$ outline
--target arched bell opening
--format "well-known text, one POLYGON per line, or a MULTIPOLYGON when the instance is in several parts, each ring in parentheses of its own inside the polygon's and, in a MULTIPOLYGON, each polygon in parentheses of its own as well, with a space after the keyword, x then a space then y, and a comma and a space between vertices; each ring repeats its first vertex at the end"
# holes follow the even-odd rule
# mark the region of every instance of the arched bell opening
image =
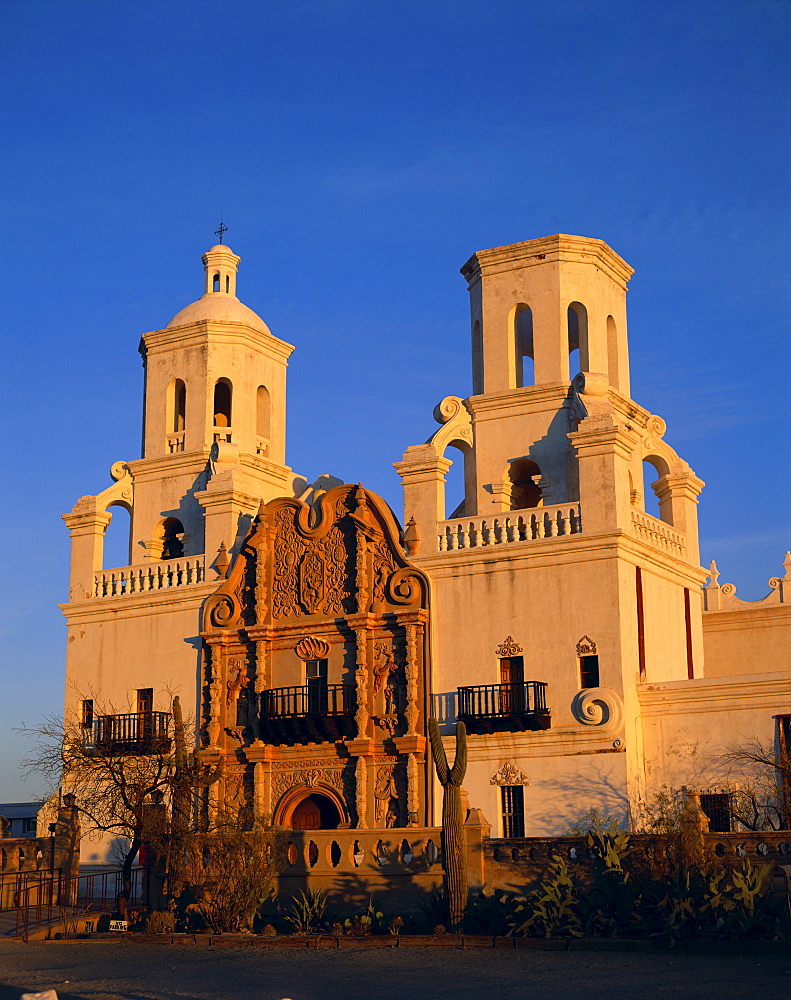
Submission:
POLYGON ((538 465, 532 460, 528 458, 521 458, 510 463, 508 473, 511 485, 511 509, 515 510, 539 507, 542 502, 542 493, 537 481, 541 476, 541 471, 538 465))
POLYGON ((288 791, 282 798, 275 812, 275 826, 295 830, 337 829, 341 826, 349 825, 349 818, 342 800, 334 790, 326 787, 313 788, 303 787, 288 791))
POLYGON ((162 520, 155 529, 151 547, 152 557, 164 560, 179 558, 184 555, 184 528, 182 523, 178 518, 168 517, 162 520))

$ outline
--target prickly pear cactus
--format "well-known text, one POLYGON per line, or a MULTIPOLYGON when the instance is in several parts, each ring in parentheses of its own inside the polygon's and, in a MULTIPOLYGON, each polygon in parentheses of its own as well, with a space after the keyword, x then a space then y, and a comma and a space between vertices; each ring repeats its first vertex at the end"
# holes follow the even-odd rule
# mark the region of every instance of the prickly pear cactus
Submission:
POLYGON ((448 900, 451 929, 456 932, 461 928, 468 892, 467 869, 463 830, 464 817, 462 808, 461 789, 467 766, 467 750, 466 729, 463 722, 456 722, 456 753, 453 767, 449 766, 436 718, 429 721, 429 732, 432 754, 438 778, 443 787, 442 830, 446 895, 448 900))

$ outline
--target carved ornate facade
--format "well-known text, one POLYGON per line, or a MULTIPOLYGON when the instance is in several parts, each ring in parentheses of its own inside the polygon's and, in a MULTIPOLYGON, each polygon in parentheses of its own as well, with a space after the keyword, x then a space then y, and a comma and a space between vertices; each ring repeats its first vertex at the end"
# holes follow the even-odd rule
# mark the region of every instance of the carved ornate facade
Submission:
MULTIPOLYGON (((428 613, 428 580, 404 558, 399 527, 383 501, 360 486, 337 486, 312 505, 284 498, 262 504, 231 572, 204 607, 202 636, 206 646, 202 729, 206 759, 223 757, 247 768, 253 815, 288 826, 301 801, 322 793, 338 811, 338 823, 357 827, 426 825, 425 688, 424 684, 428 613)), ((221 781, 212 791, 211 809, 224 809, 230 795, 221 781)))

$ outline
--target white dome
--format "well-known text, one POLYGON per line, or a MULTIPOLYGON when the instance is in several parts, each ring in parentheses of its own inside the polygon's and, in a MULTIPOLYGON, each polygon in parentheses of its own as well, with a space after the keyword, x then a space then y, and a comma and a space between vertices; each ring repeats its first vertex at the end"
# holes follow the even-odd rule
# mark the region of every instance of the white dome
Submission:
POLYGON ((208 292, 176 314, 167 325, 168 328, 190 325, 204 320, 242 323, 260 332, 272 335, 264 322, 256 313, 234 296, 215 292, 208 292))

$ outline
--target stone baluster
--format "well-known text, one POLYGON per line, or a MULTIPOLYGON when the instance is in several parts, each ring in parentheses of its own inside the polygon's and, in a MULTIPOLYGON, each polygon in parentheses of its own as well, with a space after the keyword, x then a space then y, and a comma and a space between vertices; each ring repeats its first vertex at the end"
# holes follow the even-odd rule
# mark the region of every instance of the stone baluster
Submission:
POLYGON ((414 752, 407 755, 407 807, 408 813, 407 826, 419 826, 419 821, 420 800, 419 791, 419 772, 417 756, 414 752))

